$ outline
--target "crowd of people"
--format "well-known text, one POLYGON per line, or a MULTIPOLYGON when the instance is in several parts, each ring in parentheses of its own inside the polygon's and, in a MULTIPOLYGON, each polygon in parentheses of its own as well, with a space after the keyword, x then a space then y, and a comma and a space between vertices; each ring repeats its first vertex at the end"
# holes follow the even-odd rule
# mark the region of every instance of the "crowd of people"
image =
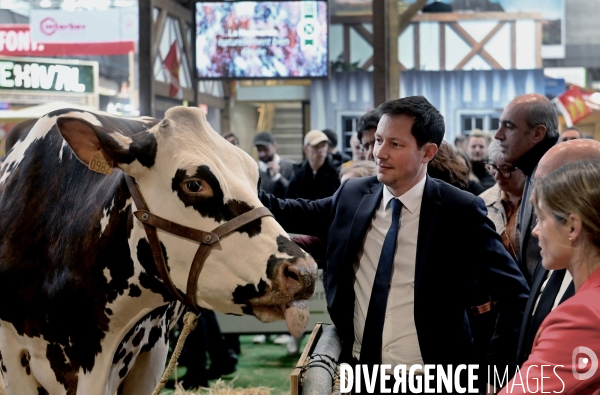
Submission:
MULTIPOLYGON (((530 94, 517 97, 503 110, 497 132, 474 131, 455 142, 455 148, 443 140, 445 127, 442 115, 424 97, 408 97, 388 102, 361 117, 351 143, 353 158, 344 162, 330 152, 338 144, 324 131, 313 130, 304 137, 305 161, 284 175, 277 155, 259 156, 262 190, 259 196, 287 231, 311 236, 294 239, 324 265, 328 310, 343 343, 340 361, 352 364, 456 365, 478 363, 515 375, 509 383, 483 377, 479 384, 482 393, 535 393, 543 380, 543 391, 567 394, 596 394, 600 388, 597 356, 600 352, 600 212, 600 142, 584 138, 577 128, 569 128, 560 133, 555 107, 545 96, 530 94), (272 179, 288 185, 285 191, 270 188, 272 179), (543 371, 547 364, 556 370, 552 376, 543 371)), ((269 149, 275 154, 276 143, 269 133, 259 133, 255 142, 258 151, 269 149)))

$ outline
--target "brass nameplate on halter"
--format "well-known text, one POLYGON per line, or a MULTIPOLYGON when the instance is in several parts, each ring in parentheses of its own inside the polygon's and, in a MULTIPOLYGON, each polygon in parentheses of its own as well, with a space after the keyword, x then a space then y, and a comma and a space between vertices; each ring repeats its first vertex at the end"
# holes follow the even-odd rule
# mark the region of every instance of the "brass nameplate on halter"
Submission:
POLYGON ((101 151, 98 151, 93 154, 88 166, 90 170, 100 173, 105 174, 111 174, 113 170, 113 161, 107 161, 101 151))

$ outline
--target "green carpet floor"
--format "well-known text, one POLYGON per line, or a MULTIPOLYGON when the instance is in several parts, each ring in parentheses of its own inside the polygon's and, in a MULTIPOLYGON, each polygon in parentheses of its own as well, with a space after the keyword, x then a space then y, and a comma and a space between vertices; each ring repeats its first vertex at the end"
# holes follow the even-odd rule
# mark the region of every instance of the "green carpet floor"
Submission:
MULTIPOLYGON (((290 394, 290 374, 298 361, 300 354, 293 356, 288 356, 287 353, 286 345, 279 345, 269 342, 262 344, 252 344, 252 335, 240 336, 241 349, 241 353, 238 357, 237 371, 230 375, 221 377, 227 382, 233 380, 233 388, 239 387, 243 388, 252 387, 267 387, 272 388, 271 395, 279 395, 290 394)), ((165 388, 160 395, 166 395, 173 394, 173 387, 171 384, 171 388, 165 388)), ((179 378, 185 374, 185 368, 179 366, 178 371, 179 378)), ((309 336, 305 335, 301 345, 300 353, 304 347, 309 336)))

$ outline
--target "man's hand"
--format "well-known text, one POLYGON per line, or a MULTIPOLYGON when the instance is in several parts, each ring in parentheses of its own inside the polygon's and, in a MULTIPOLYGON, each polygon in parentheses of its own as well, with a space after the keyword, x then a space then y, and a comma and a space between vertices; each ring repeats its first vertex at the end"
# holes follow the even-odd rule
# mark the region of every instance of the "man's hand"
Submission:
POLYGON ((280 170, 280 166, 274 161, 269 161, 271 162, 267 162, 267 167, 270 174, 272 178, 273 178, 278 175, 280 170))

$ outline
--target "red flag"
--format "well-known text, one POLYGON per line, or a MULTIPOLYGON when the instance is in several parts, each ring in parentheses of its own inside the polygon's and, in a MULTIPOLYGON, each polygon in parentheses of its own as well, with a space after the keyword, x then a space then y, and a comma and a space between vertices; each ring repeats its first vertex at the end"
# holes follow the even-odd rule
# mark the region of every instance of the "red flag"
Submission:
POLYGON ((575 124, 592 112, 591 108, 587 104, 580 89, 576 86, 572 86, 566 91, 557 97, 558 101, 562 104, 561 109, 564 115, 570 117, 572 124, 575 124))
POLYGON ((164 67, 166 68, 169 74, 170 78, 170 84, 169 97, 180 98, 182 97, 182 92, 181 92, 179 76, 180 63, 178 57, 177 41, 174 41, 171 46, 169 51, 163 62, 164 67))

